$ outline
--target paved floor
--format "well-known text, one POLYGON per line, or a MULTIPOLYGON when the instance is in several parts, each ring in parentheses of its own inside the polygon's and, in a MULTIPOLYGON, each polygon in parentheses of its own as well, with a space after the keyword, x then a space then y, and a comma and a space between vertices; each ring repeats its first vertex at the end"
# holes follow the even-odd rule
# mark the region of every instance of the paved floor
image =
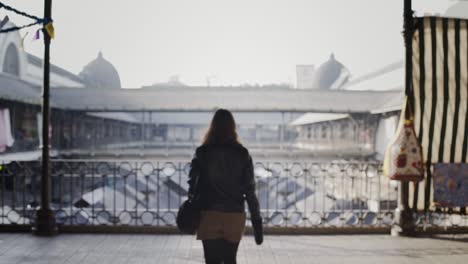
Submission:
MULTIPOLYGON (((437 238, 399 238, 379 235, 357 236, 266 236, 263 246, 256 246, 251 235, 243 238, 238 256, 238 263, 279 263, 283 264, 292 263, 380 263, 425 263, 461 263, 466 264, 468 259, 468 236, 452 236, 437 238)), ((168 235, 130 235, 110 234, 106 235, 84 234, 62 234, 52 238, 35 237, 29 234, 12 234, 0 233, 0 264, 27 263, 96 263, 100 264, 139 263, 203 263, 203 257, 201 243, 190 236, 168 235)))

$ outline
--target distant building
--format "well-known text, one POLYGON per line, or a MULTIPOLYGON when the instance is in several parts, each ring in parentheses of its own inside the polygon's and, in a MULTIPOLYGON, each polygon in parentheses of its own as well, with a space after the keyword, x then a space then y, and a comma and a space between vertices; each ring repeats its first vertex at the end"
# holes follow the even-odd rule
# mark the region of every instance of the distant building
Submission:
MULTIPOLYGON (((28 151, 33 152, 31 159, 37 158, 39 154, 38 148, 41 138, 41 91, 43 76, 43 60, 26 52, 21 46, 21 38, 18 32, 0 34, 0 111, 8 109, 9 116, 0 120, 4 126, 7 122, 10 129, 9 133, 15 141, 9 146, 0 146, 1 152, 21 152, 28 151)), ((109 139, 110 135, 119 135, 123 138, 129 138, 134 127, 135 120, 122 117, 117 121, 113 119, 104 120, 91 115, 84 111, 69 111, 58 107, 52 102, 51 126, 53 147, 64 146, 71 146, 72 140, 79 141, 86 139, 91 143, 97 141, 91 138, 109 139), (98 131, 92 127, 99 125, 108 129, 106 130, 98 131)), ((61 87, 59 89, 88 89, 121 88, 119 75, 112 64, 103 58, 100 52, 97 58, 84 67, 80 76, 55 65, 51 65, 51 87, 61 87)), ((13 27, 14 23, 10 23, 5 27, 13 27)), ((3 137, 5 133, 0 132, 0 137, 3 137)), ((78 96, 72 100, 81 100, 78 96)), ((51 96, 53 101, 54 93, 52 92, 51 96)))
MULTIPOLYGON (((247 146, 277 151, 286 147, 303 149, 319 156, 335 151, 336 156, 359 157, 372 156, 377 144, 371 140, 378 129, 379 116, 374 116, 373 111, 394 111, 402 101, 401 92, 372 92, 343 90, 349 76, 349 71, 331 55, 329 60, 316 69, 306 82, 310 82, 313 89, 294 89, 281 85, 225 87, 191 87, 182 84, 176 79, 167 84, 159 84, 139 89, 122 89, 119 74, 115 67, 100 52, 96 59, 87 64, 78 75, 52 64, 51 69, 51 95, 52 117, 51 136, 52 148, 60 153, 80 153, 85 156, 98 150, 114 155, 117 149, 132 151, 136 154, 144 150, 171 148, 186 149, 187 153, 200 143, 215 110, 221 107, 233 110, 237 123, 237 128, 241 139, 247 146), (310 113, 333 114, 345 114, 346 118, 310 122, 310 113), (338 144, 334 139, 348 140, 349 146, 332 149, 326 144, 338 144), (356 131, 343 134, 348 128, 356 131), (357 147, 359 152, 346 150, 357 147)), ((11 130, 15 144, 4 149, 10 153, 14 152, 35 151, 37 159, 40 154, 38 149, 41 137, 41 110, 42 60, 20 49, 21 40, 18 33, 1 34, 0 61, 3 71, 0 75, 0 109, 9 109, 11 130)))
POLYGON ((292 127, 296 127, 298 134, 295 146, 302 149, 307 149, 318 156, 348 159, 373 159, 382 160, 386 146, 391 139, 396 128, 398 120, 398 108, 391 111, 381 113, 345 114, 331 114, 309 113, 305 114, 290 124, 292 127))
POLYGON ((187 85, 180 81, 180 77, 177 75, 172 75, 167 82, 161 82, 155 83, 151 85, 147 86, 143 86, 142 88, 146 88, 165 87, 180 87, 187 86, 187 85))
POLYGON ((296 65, 297 83, 297 89, 307 89, 330 90, 337 90, 342 89, 347 82, 350 76, 349 70, 340 62, 336 60, 334 54, 332 53, 328 61, 327 61, 321 65, 316 69, 313 65, 296 65))
POLYGON ((296 65, 296 75, 297 83, 296 87, 299 89, 309 89, 313 87, 313 78, 315 70, 315 66, 313 65, 296 65))
MULTIPOLYGON (((359 113, 344 112, 340 113, 307 113, 290 123, 290 126, 295 128, 298 134, 295 145, 296 147, 309 150, 315 153, 328 156, 337 156, 348 159, 353 158, 362 158, 383 159, 385 150, 395 131, 403 101, 404 79, 404 61, 397 61, 363 75, 349 80, 339 87, 344 91, 356 91, 371 93, 401 92, 400 96, 391 97, 381 103, 375 105, 375 108, 359 113)), ((345 107, 353 101, 351 100, 340 101, 336 99, 335 103, 345 107)))
POLYGON ((121 82, 119 74, 115 67, 108 61, 104 58, 102 52, 99 52, 97 58, 84 67, 79 75, 87 85, 89 87, 98 88, 117 89, 121 88, 121 82))
MULTIPOLYGON (((307 113, 290 123, 290 127, 295 127, 298 134, 295 145, 300 148, 324 155, 340 156, 344 158, 365 157, 382 160, 387 145, 392 138, 397 127, 403 99, 395 97, 378 108, 367 113, 358 114, 346 113, 335 114, 331 113, 307 113)), ((365 74, 349 80, 339 85, 340 89, 351 91, 404 91, 405 66, 403 58, 365 74)), ((338 69, 342 67, 332 58, 321 67, 322 74, 317 73, 319 69, 313 74, 319 76, 326 76, 322 78, 316 78, 312 87, 329 87, 337 75, 338 69)), ((457 2, 448 9, 444 16, 460 18, 468 18, 468 2, 457 2)), ((345 104, 347 102, 339 102, 345 104)))

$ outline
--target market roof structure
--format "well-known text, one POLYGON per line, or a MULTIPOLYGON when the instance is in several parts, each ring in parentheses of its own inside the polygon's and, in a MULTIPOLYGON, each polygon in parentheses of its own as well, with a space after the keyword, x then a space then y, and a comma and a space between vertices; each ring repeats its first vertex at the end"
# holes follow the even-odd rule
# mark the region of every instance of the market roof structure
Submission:
POLYGON ((211 112, 219 108, 226 108, 235 112, 308 112, 331 113, 365 113, 374 111, 389 102, 403 102, 403 93, 399 91, 389 91, 381 92, 375 91, 317 90, 279 89, 264 88, 224 87, 160 87, 151 89, 116 89, 111 92, 106 89, 72 88, 55 88, 51 90, 52 101, 57 108, 94 112, 107 111, 105 112, 119 111, 138 112, 143 111, 166 112, 211 112))

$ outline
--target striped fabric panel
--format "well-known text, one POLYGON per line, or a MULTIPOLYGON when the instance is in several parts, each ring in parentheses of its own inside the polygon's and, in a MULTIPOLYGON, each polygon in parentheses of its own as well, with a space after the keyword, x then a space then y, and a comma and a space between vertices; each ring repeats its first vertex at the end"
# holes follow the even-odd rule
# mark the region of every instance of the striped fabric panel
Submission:
POLYGON ((416 26, 413 41, 413 80, 412 84, 413 108, 415 119, 415 128, 423 148, 423 155, 427 165, 426 178, 424 189, 424 209, 428 209, 432 200, 432 177, 431 164, 439 162, 453 163, 458 162, 468 163, 468 44, 468 20, 434 17, 416 18, 416 26))

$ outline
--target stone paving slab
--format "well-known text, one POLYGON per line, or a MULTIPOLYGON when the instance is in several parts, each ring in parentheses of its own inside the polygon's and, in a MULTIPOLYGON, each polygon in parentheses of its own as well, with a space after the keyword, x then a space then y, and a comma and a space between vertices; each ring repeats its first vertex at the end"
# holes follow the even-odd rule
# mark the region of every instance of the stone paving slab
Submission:
MULTIPOLYGON (((345 236, 266 236, 264 244, 260 246, 255 245, 253 237, 245 236, 240 246, 237 263, 244 264, 280 263, 278 264, 299 263, 358 263, 362 264, 371 263, 425 263, 468 263, 468 236, 446 236, 434 238, 400 238, 382 235, 349 235, 345 236)), ((100 264, 139 263, 143 264, 152 263, 174 264, 185 263, 203 263, 203 253, 201 243, 191 236, 171 235, 113 234, 61 234, 52 238, 36 237, 29 234, 18 234, 0 233, 0 264, 33 263, 61 264, 90 263, 100 264)))

